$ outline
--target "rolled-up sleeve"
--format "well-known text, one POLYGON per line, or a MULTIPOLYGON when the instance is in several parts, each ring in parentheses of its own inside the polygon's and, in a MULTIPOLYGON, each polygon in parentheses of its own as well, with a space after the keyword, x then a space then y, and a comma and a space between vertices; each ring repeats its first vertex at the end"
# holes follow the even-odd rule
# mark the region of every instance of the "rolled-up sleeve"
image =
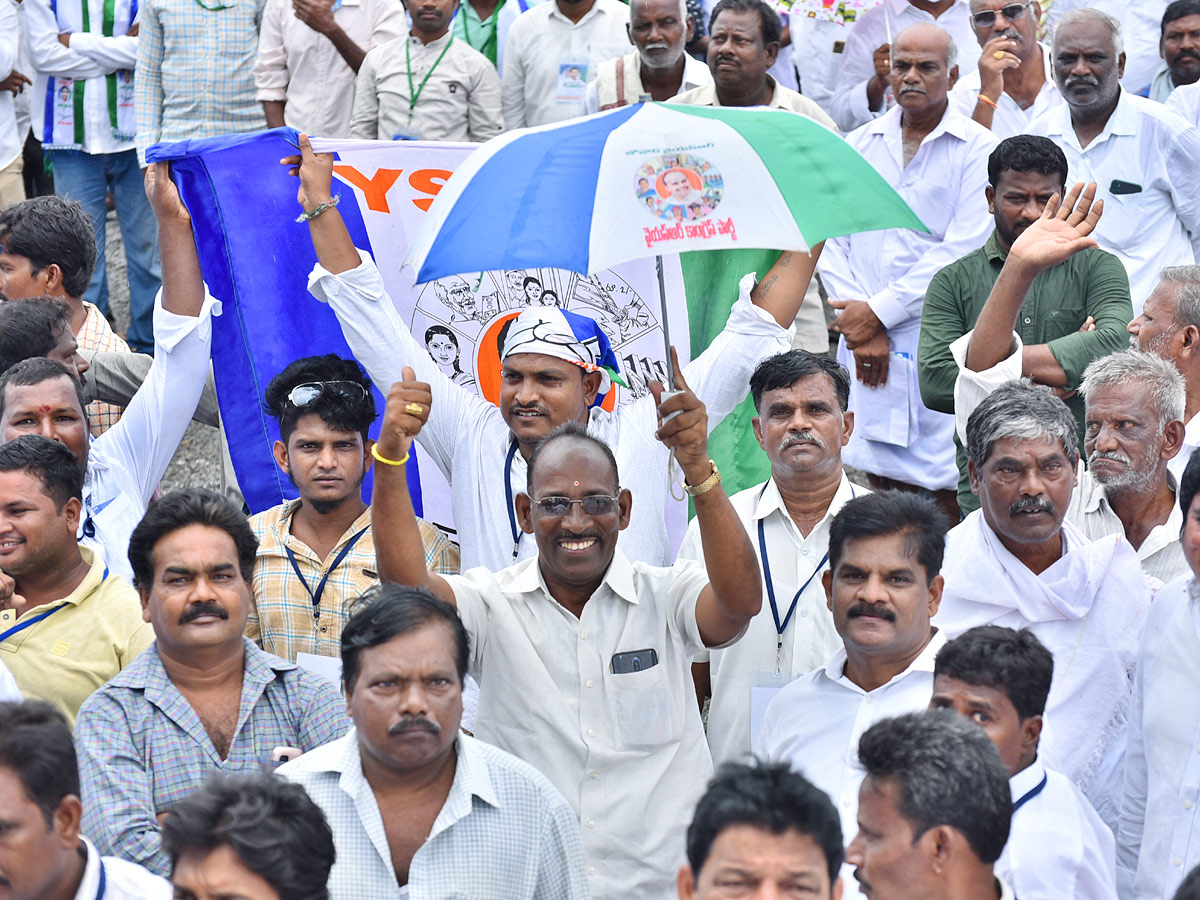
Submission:
POLYGON ((981 371, 974 371, 966 367, 966 357, 973 329, 950 344, 950 349, 958 370, 954 386, 954 410, 956 431, 964 447, 967 447, 966 424, 971 414, 990 393, 1005 383, 1022 378, 1022 357, 1023 345, 1019 336, 1013 333, 1013 348, 1010 354, 991 368, 981 371))
POLYGON ((1117 256, 1096 249, 1097 263, 1090 271, 1085 303, 1086 313, 1094 319, 1095 331, 1071 333, 1047 342, 1047 347, 1065 371, 1067 378, 1066 387, 1074 391, 1081 382, 1084 369, 1094 360, 1126 348, 1129 340, 1127 327, 1133 315, 1128 274, 1117 256))

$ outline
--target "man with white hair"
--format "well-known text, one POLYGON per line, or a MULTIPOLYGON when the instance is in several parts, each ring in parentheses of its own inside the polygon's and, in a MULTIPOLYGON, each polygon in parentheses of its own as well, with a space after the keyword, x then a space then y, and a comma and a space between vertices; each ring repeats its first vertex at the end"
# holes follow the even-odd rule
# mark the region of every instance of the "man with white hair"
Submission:
POLYGON ((1136 350, 1128 350, 1095 360, 1085 370, 1080 390, 1085 400, 1085 428, 1084 449, 1088 468, 1082 471, 1068 511, 1068 519, 1092 540, 1111 534, 1123 534, 1136 551, 1146 574, 1166 583, 1189 571, 1179 538, 1184 516, 1176 503, 1177 481, 1168 469, 1168 462, 1178 454, 1184 435, 1183 413, 1185 392, 1183 377, 1169 362, 1157 356, 1136 350))
POLYGON ((596 80, 588 84, 585 94, 585 112, 589 114, 638 102, 643 93, 656 101, 665 101, 680 93, 711 83, 712 77, 706 65, 686 52, 685 47, 694 37, 695 23, 682 0, 631 0, 627 32, 635 47, 634 52, 598 63, 596 80))
POLYGON ((1120 256, 1129 275, 1135 314, 1139 313, 1163 266, 1195 263, 1200 249, 1200 133, 1161 105, 1123 90, 1119 84, 1125 65, 1120 25, 1113 17, 1093 8, 1081 8, 1064 14, 1055 29, 1052 53, 1054 78, 1066 102, 1063 107, 1046 112, 1031 123, 1027 132, 1048 136, 1061 146, 1069 159, 1071 181, 1096 182, 1107 213, 1095 233, 1099 246, 1120 256))
POLYGON ((1144 310, 1128 324, 1132 345, 1163 357, 1173 363, 1183 376, 1185 387, 1185 401, 1183 419, 1186 424, 1182 448, 1167 466, 1178 483, 1193 452, 1200 443, 1200 266, 1179 266, 1163 269, 1158 283, 1145 302, 1144 310))

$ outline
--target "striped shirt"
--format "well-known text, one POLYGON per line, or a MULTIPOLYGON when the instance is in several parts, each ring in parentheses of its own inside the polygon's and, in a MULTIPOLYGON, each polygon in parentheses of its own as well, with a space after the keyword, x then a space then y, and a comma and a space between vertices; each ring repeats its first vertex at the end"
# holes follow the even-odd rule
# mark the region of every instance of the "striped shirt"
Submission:
POLYGON ((353 732, 280 768, 280 775, 303 786, 323 812, 333 832, 337 855, 328 885, 331 900, 384 900, 407 897, 411 900, 448 900, 459 897, 489 900, 589 900, 578 820, 569 804, 544 776, 527 764, 490 745, 460 734, 455 745, 457 759, 453 783, 429 834, 412 858, 405 887, 398 885, 382 815, 373 790, 363 774, 357 732, 353 732))
MULTIPOLYGON (((339 658, 341 633, 347 620, 349 603, 379 581, 369 507, 356 519, 324 560, 291 532, 292 517, 302 501, 291 500, 253 516, 249 522, 259 542, 252 582, 252 606, 245 633, 265 650, 293 662, 300 652, 339 658)), ((439 574, 456 574, 459 570, 459 550, 435 527, 419 519, 427 568, 439 574)))
POLYGON ((266 0, 189 0, 146 0, 141 14, 135 92, 138 160, 144 165, 146 149, 156 143, 260 130, 266 127, 265 113, 256 98, 254 74, 260 24, 266 0))
MULTIPOLYGON (((108 321, 95 305, 85 302, 86 317, 83 325, 75 337, 80 351, 107 352, 132 352, 125 341, 113 331, 108 321)), ((93 401, 87 405, 86 409, 91 437, 97 438, 118 422, 124 409, 121 406, 101 401, 93 401)))
POLYGON ((271 753, 278 746, 291 746, 306 751, 338 738, 350 728, 342 696, 329 681, 265 652, 246 639, 243 682, 236 726, 226 758, 222 759, 197 713, 168 677, 154 644, 81 706, 74 730, 84 808, 83 829, 103 855, 116 855, 167 877, 171 865, 161 846, 157 815, 190 794, 214 773, 247 774, 274 770, 271 753))

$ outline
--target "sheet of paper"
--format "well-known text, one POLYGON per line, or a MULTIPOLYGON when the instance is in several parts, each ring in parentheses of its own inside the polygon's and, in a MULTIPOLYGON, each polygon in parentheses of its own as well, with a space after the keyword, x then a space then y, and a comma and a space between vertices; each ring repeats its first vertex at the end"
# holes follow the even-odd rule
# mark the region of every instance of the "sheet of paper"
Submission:
POLYGON ((340 689, 341 685, 342 663, 340 658, 330 657, 301 652, 297 656, 296 662, 300 667, 326 678, 332 682, 340 689))

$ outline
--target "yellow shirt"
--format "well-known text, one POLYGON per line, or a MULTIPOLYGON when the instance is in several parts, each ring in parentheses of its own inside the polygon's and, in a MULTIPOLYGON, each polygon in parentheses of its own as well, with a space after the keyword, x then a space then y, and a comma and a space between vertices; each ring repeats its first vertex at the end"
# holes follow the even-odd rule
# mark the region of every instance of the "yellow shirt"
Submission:
POLYGON ((11 672, 26 699, 42 699, 55 704, 73 722, 79 706, 92 693, 120 671, 154 641, 152 626, 143 620, 140 601, 136 590, 120 576, 110 575, 102 559, 87 548, 79 548, 91 568, 79 586, 65 598, 27 610, 14 620, 0 618, 0 635, 28 621, 33 623, 0 642, 0 658, 11 672))

